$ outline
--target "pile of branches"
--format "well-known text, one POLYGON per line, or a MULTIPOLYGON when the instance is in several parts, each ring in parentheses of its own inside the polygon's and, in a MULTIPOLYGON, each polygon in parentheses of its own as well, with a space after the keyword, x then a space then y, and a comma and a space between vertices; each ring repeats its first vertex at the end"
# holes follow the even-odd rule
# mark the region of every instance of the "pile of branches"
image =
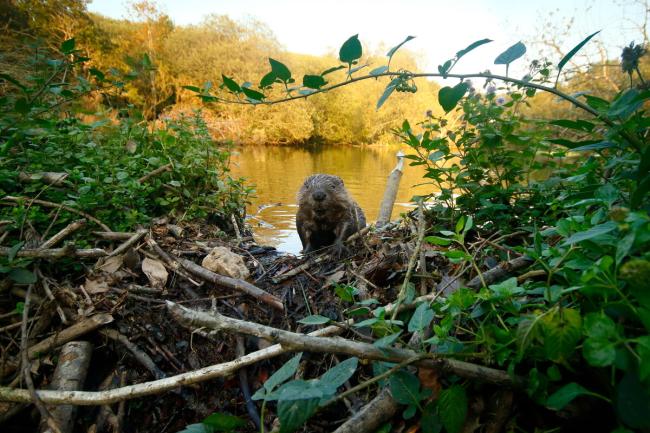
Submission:
MULTIPOLYGON (((93 248, 78 248, 70 243, 57 247, 86 221, 76 221, 38 246, 11 252, 3 246, 0 253, 34 258, 37 282, 27 285, 3 283, 0 302, 0 337, 2 344, 0 402, 0 423, 5 431, 23 431, 26 424, 44 431, 178 431, 210 415, 239 416, 235 431, 284 430, 276 418, 279 409, 272 404, 261 414, 253 392, 268 387, 267 380, 295 352, 309 353, 291 375, 309 380, 345 362, 340 357, 347 356, 393 366, 377 376, 368 363, 355 368, 356 374, 333 386, 345 392, 322 405, 319 416, 310 419, 307 431, 372 432, 396 415, 400 403, 383 384, 388 376, 403 367, 418 368, 421 382, 435 393, 448 376, 486 383, 485 393, 498 393, 497 400, 477 396, 470 406, 466 432, 482 416, 490 431, 498 431, 507 419, 512 403, 512 391, 523 384, 523 380, 496 368, 416 351, 424 336, 413 331, 404 346, 380 347, 371 333, 353 325, 373 315, 368 307, 352 320, 349 306, 367 301, 390 316, 449 294, 461 286, 478 288, 482 281, 494 282, 531 263, 524 257, 516 257, 466 281, 467 270, 457 268, 435 250, 439 248, 423 242, 425 218, 413 216, 403 221, 365 229, 348 239, 345 257, 332 256, 328 250, 305 257, 282 255, 240 234, 230 240, 210 236, 214 228, 196 224, 179 227, 164 220, 133 233, 94 232, 93 248), (228 277, 201 267, 201 261, 215 246, 225 246, 243 257, 251 276, 246 279, 228 277), (61 264, 82 269, 76 274, 60 273, 61 264), (420 296, 404 296, 413 286, 420 296), (19 312, 13 307, 18 299, 24 302, 19 312)), ((475 239, 477 249, 503 239, 475 239)))

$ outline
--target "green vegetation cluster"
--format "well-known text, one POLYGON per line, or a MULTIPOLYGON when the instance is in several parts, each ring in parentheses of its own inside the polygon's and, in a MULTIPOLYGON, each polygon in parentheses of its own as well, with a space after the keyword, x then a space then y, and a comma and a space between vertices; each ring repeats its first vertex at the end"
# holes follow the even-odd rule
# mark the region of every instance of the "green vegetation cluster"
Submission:
MULTIPOLYGON (((349 318, 371 315, 353 326, 372 329, 377 347, 409 345, 408 335, 418 333, 425 338, 415 348, 428 356, 449 357, 502 368, 548 419, 516 419, 511 427, 523 431, 538 429, 576 429, 579 425, 618 433, 649 430, 650 384, 650 150, 647 137, 650 120, 647 110, 650 95, 639 65, 646 48, 632 44, 623 51, 621 70, 630 84, 610 98, 585 92, 571 96, 556 87, 562 69, 596 33, 582 41, 555 66, 548 62, 533 61, 525 78, 508 77, 508 67, 527 51, 520 41, 495 59, 496 65, 505 65, 506 75, 486 73, 460 75, 450 72, 460 58, 491 40, 477 41, 440 66, 436 74, 418 74, 389 68, 392 56, 408 39, 388 52, 388 64, 363 76, 355 75, 363 51, 356 35, 345 41, 338 56, 342 65, 331 68, 347 71, 346 82, 326 86, 327 71, 318 76, 305 75, 297 94, 290 87, 296 81, 288 67, 274 59, 256 91, 223 75, 224 94, 193 88, 205 101, 223 101, 242 94, 254 105, 287 102, 378 77, 390 78, 376 106, 390 106, 392 92, 417 92, 416 77, 435 76, 461 79, 458 84, 440 89, 437 100, 450 117, 430 115, 415 128, 406 120, 395 132, 415 153, 410 164, 425 166, 425 181, 433 186, 431 194, 414 200, 430 200, 428 234, 424 239, 463 274, 479 281, 474 289, 462 285, 419 304, 413 312, 387 314, 385 307, 373 308, 374 298, 355 302, 356 288, 337 288, 336 294, 349 305, 349 318), (583 112, 584 116, 546 120, 529 118, 539 92, 552 93, 583 112), (486 278, 489 270, 499 261, 507 262, 516 256, 527 265, 527 276, 494 283, 486 278), (468 78, 487 78, 487 92, 476 92, 468 78), (274 100, 269 90, 273 85, 283 88, 283 98, 274 100), (508 238, 519 239, 515 244, 498 244, 508 238)), ((395 399, 406 406, 402 416, 406 421, 419 414, 421 431, 459 433, 465 422, 472 390, 481 385, 455 377, 446 379, 443 389, 434 396, 413 373, 394 364, 375 363, 375 374, 392 373, 388 384, 395 399)), ((270 378, 255 398, 276 402, 283 432, 294 431, 333 397, 335 391, 321 379, 289 381, 298 364, 296 357, 270 378)), ((396 304, 413 303, 416 288, 407 275, 396 304)), ((346 361, 325 374, 335 375, 341 384, 353 374, 346 361)), ((330 323, 327 317, 309 315, 302 323, 313 325, 330 323)))
MULTIPOLYGON (((53 48, 36 41, 11 45, 1 58, 6 62, 13 56, 23 62, 13 69, 6 67, 0 75, 0 216, 4 241, 8 234, 12 252, 0 261, 0 272, 21 284, 35 279, 34 274, 25 270, 31 267, 31 260, 15 258, 17 250, 61 229, 73 221, 90 215, 88 230, 131 231, 155 217, 170 216, 178 220, 207 217, 227 228, 233 214, 241 223, 250 190, 241 179, 229 175, 230 142, 213 140, 200 111, 196 110, 154 123, 146 121, 139 107, 132 104, 113 110, 91 103, 99 96, 120 98, 147 70, 146 56, 143 61, 143 71, 124 73, 114 69, 104 71, 89 66, 90 60, 72 37, 53 48), (17 75, 18 70, 29 71, 17 75)), ((87 244, 81 231, 77 244, 82 247, 87 244)))

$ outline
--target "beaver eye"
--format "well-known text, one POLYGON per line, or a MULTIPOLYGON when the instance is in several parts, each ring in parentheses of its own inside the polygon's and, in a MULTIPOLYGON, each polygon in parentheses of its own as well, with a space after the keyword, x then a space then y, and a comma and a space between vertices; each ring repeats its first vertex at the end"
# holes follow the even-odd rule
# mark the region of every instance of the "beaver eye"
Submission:
POLYGON ((334 184, 330 184, 330 189, 335 189, 336 186, 334 184))

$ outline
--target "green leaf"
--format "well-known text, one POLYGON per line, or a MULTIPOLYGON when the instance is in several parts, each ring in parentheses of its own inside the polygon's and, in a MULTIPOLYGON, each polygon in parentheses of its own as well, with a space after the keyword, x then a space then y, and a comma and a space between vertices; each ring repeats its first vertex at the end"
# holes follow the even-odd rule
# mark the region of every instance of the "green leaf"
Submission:
POLYGON ((595 125, 591 122, 579 119, 577 120, 559 119, 548 122, 549 124, 576 130, 581 131, 589 132, 593 131, 595 125))
POLYGON ((433 311, 425 301, 417 307, 410 320, 408 326, 408 331, 411 332, 421 331, 427 328, 433 319, 434 315, 433 311))
POLYGON ((259 87, 263 89, 271 86, 275 81, 277 77, 273 71, 272 71, 263 76, 263 77, 260 82, 260 83, 259 87))
POLYGON ((595 367, 603 367, 611 365, 616 360, 616 351, 615 344, 609 340, 589 337, 583 343, 583 356, 589 364, 595 367))
POLYGON ((34 273, 23 268, 14 268, 9 272, 8 277, 12 280, 18 284, 32 284, 36 283, 37 279, 36 275, 34 273))
POLYGON ((573 354, 578 343, 582 335, 582 319, 579 311, 574 309, 565 308, 553 314, 550 314, 541 319, 544 333, 544 352, 547 358, 556 362, 561 362, 567 359, 573 354))
POLYGON ((458 60, 462 57, 467 54, 471 51, 485 44, 492 42, 492 40, 490 39, 482 39, 477 41, 476 41, 471 44, 465 48, 461 50, 456 53, 456 59, 458 60))
POLYGON ((323 76, 324 76, 336 71, 343 69, 345 69, 345 66, 341 65, 337 65, 339 66, 332 67, 327 69, 320 74, 323 76))
POLYGON ((203 424, 208 426, 214 430, 212 431, 223 432, 230 432, 235 429, 246 425, 246 421, 236 416, 231 415, 217 412, 218 413, 213 413, 207 417, 202 421, 203 424))
POLYGON ((592 394, 588 390, 575 382, 571 382, 558 390, 550 396, 548 398, 546 402, 546 406, 553 410, 561 410, 578 396, 592 394))
POLYGON ((627 372, 617 386, 615 393, 615 405, 619 416, 624 423, 631 428, 644 430, 650 427, 650 417, 648 417, 648 408, 650 408, 650 394, 640 381, 638 375, 632 372, 627 372))
POLYGON ((351 357, 341 362, 323 374, 319 379, 320 385, 331 391, 331 395, 335 393, 337 388, 341 386, 353 375, 357 368, 358 364, 358 359, 355 357, 351 357))
POLYGON ((265 99, 265 95, 262 93, 246 87, 242 87, 241 91, 242 90, 246 97, 250 98, 252 100, 257 101, 261 101, 265 99))
POLYGON ((582 41, 578 44, 565 55, 558 64, 558 76, 563 68, 578 51, 592 38, 601 31, 597 31, 587 37, 582 41))
POLYGON ((445 246, 446 246, 450 245, 453 241, 450 239, 440 237, 436 236, 428 236, 424 238, 425 241, 434 245, 445 246))
POLYGON ((306 422, 316 411, 318 407, 320 399, 318 398, 310 398, 312 399, 288 400, 280 400, 277 407, 278 415, 280 422, 280 433, 290 433, 296 430, 306 422))
POLYGON ((574 234, 564 241, 562 245, 570 245, 578 243, 587 240, 592 239, 597 237, 608 233, 617 229, 617 224, 612 221, 608 221, 608 222, 594 226, 586 231, 580 232, 574 234))
POLYGON ((195 86, 185 85, 186 86, 182 86, 182 88, 198 93, 201 93, 201 89, 199 87, 195 86))
POLYGON ((393 79, 387 86, 378 101, 376 107, 377 111, 381 107, 391 94, 392 94, 400 80, 398 79, 393 79))
POLYGON ((319 315, 311 315, 299 320, 298 319, 298 323, 309 325, 319 325, 328 323, 332 320, 327 317, 326 317, 319 315))
POLYGON ((228 90, 234 93, 240 93, 242 92, 242 88, 232 79, 222 74, 223 84, 228 90))
POLYGON ((184 429, 176 433, 213 433, 213 432, 212 428, 205 425, 201 423, 194 423, 196 424, 191 424, 187 425, 184 429))
MULTIPOLYGON (((288 361, 270 377, 264 382, 263 387, 266 391, 271 391, 280 384, 284 382, 293 376, 299 365, 302 354, 303 353, 299 353, 288 361)), ((260 397, 256 398, 253 396, 253 400, 258 400, 264 397, 260 397)))
POLYGON ((25 243, 24 241, 20 241, 12 246, 9 250, 7 256, 9 262, 12 262, 15 258, 17 254, 24 245, 25 243))
POLYGON ((272 69, 272 73, 276 76, 275 77, 286 83, 291 79, 291 73, 287 66, 280 62, 272 58, 268 58, 272 69))
POLYGON ((437 410, 436 404, 432 402, 424 407, 421 418, 421 423, 422 433, 439 433, 442 431, 443 425, 437 410))
POLYGON ((445 111, 447 113, 456 107, 457 104, 467 91, 469 86, 466 82, 459 82, 456 86, 452 87, 447 86, 440 89, 438 95, 438 101, 439 103, 445 111))
POLYGON ((618 335, 614 321, 610 317, 600 311, 599 313, 588 313, 584 318, 584 328, 586 336, 598 339, 615 339, 618 335))
POLYGON ((514 61, 521 57, 526 53, 526 49, 525 45, 521 42, 517 42, 517 43, 508 48, 508 49, 496 57, 494 64, 503 64, 508 65, 514 61))
POLYGON ((413 405, 409 405, 406 410, 405 409, 402 415, 405 420, 408 420, 414 417, 417 411, 417 406, 413 405))
POLYGON ((358 292, 356 288, 352 286, 348 285, 335 285, 335 293, 338 297, 344 301, 350 302, 354 302, 354 296, 358 292))
POLYGON ((389 59, 389 63, 392 58, 392 57, 398 49, 406 43, 415 38, 415 36, 407 36, 406 39, 397 45, 390 49, 386 55, 389 59))
POLYGON ((637 339, 637 345, 636 349, 640 359, 639 364, 639 374, 641 381, 646 381, 650 376, 650 336, 646 335, 637 339))
POLYGON ((382 348, 391 346, 400 336, 403 332, 404 331, 399 331, 399 332, 391 334, 376 340, 373 343, 374 346, 382 348))
POLYGON ((15 311, 20 314, 23 314, 25 303, 21 301, 16 303, 15 311))
POLYGON ((70 38, 72 39, 65 40, 61 45, 61 51, 65 54, 69 54, 73 52, 75 48, 75 38, 70 38))
POLYGON ((576 152, 583 151, 600 150, 619 146, 614 142, 606 140, 572 148, 572 150, 576 152))
POLYGON ((400 370, 395 373, 391 376, 389 381, 391 393, 396 402, 403 404, 418 404, 420 398, 419 389, 420 385, 419 380, 416 376, 406 371, 400 370))
POLYGON ((323 77, 324 76, 318 75, 304 75, 303 80, 303 86, 314 89, 319 89, 327 83, 323 77))
POLYGON ((371 76, 379 75, 384 73, 389 70, 387 65, 383 65, 383 66, 378 67, 370 71, 369 74, 371 76))
POLYGON ((452 385, 451 387, 441 391, 438 400, 438 413, 445 428, 448 433, 458 433, 464 424, 468 408, 468 399, 464 388, 459 385, 452 385))
POLYGON ((339 58, 341 62, 351 64, 362 56, 362 47, 357 34, 347 39, 341 47, 339 53, 339 58))

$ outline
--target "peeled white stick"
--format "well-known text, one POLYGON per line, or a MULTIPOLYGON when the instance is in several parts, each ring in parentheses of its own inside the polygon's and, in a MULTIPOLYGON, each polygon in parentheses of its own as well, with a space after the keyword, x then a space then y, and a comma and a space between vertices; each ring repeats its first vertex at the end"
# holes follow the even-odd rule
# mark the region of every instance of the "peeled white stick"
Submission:
POLYGON ((396 197, 403 172, 404 153, 400 151, 396 155, 398 160, 397 164, 390 174, 389 174, 383 199, 380 206, 379 214, 377 219, 376 226, 380 227, 388 223, 390 220, 396 197))
MULTIPOLYGON (((51 385, 51 389, 65 391, 76 391, 82 389, 85 381, 92 351, 92 344, 85 341, 73 341, 65 344, 62 348, 58 359, 58 363, 54 372, 51 385)), ((76 415, 77 407, 73 405, 60 405, 47 408, 59 427, 62 433, 72 433, 74 426, 74 422, 76 415)), ((51 433, 52 431, 43 421, 39 430, 44 433, 51 433)))

